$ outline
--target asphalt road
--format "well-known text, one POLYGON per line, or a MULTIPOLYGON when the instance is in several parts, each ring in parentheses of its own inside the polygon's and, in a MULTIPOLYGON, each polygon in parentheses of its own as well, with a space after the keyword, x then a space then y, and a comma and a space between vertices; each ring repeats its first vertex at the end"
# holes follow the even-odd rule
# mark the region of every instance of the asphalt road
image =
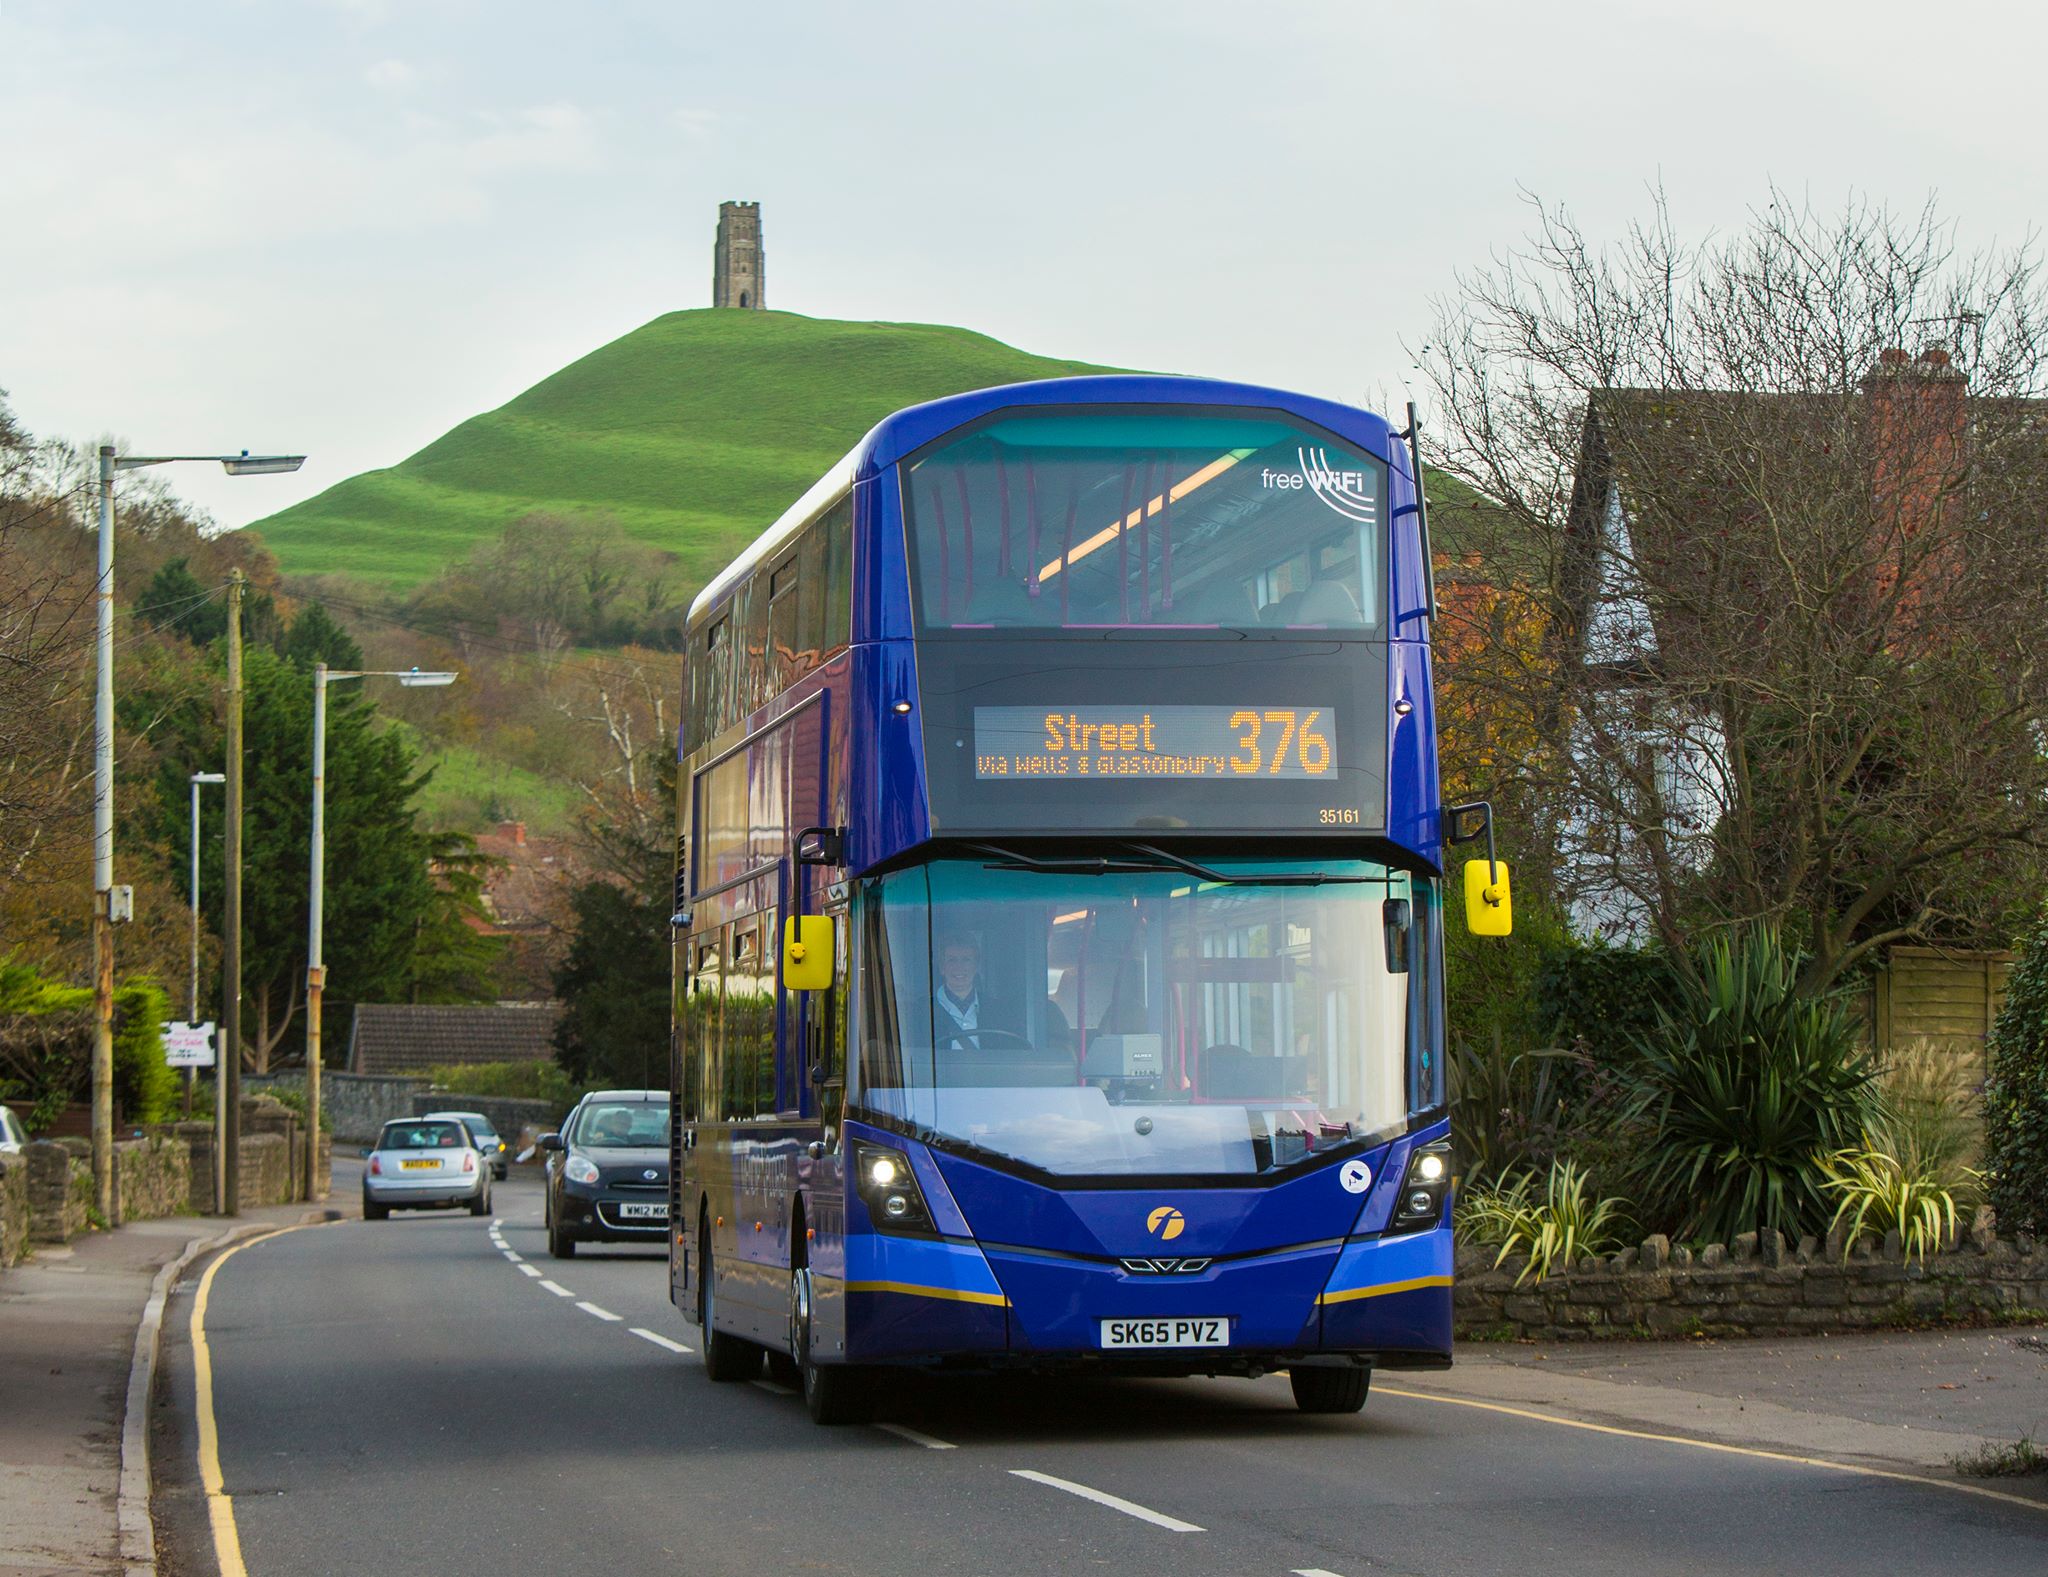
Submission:
MULTIPOLYGON (((537 1186, 523 1178, 498 1187, 493 1223, 444 1213, 303 1229, 245 1247, 216 1274, 206 1317, 224 1476, 249 1573, 520 1570, 553 1573, 1098 1573, 1105 1569, 1186 1577, 1362 1577, 1368 1573, 1768 1573, 2027 1572, 2048 1570, 2048 1514, 1941 1489, 1542 1423, 1381 1389, 1356 1418, 1307 1418, 1294 1411, 1285 1380, 1076 1382, 903 1380, 891 1389, 881 1425, 821 1430, 794 1396, 768 1385, 712 1386, 701 1372, 694 1331, 667 1302, 660 1255, 587 1248, 566 1264, 546 1257, 537 1186)), ((192 1487, 191 1281, 168 1324, 173 1339, 160 1435, 160 1529, 177 1577, 214 1570, 206 1514, 192 1487)))

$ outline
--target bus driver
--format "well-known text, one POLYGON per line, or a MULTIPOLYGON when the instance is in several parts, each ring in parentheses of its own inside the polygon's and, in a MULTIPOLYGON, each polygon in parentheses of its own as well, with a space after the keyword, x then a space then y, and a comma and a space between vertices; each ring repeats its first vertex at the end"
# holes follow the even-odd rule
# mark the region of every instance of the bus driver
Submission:
POLYGON ((956 930, 943 941, 940 953, 940 984, 934 992, 934 1030, 939 1045, 980 1046, 975 1032, 983 1028, 979 944, 971 933, 956 930))

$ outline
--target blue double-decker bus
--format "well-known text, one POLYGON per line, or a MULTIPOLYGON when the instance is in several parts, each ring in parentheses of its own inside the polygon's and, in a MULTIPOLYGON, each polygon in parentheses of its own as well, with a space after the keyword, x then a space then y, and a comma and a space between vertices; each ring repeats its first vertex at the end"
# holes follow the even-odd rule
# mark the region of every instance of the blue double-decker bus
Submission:
MULTIPOLYGON (((1182 378, 1097 377, 994 388, 913 407, 884 420, 696 598, 687 621, 675 926, 671 1297, 696 1322, 712 1379, 747 1379, 767 1360, 824 1423, 862 1418, 889 1367, 1255 1375, 1285 1369, 1305 1411, 1355 1411, 1376 1368, 1444 1367, 1451 1357, 1450 1159, 1442 1051, 1442 870, 1453 817, 1439 804, 1429 659, 1430 569, 1412 449, 1376 414, 1270 389, 1182 378)), ((1467 894, 1482 930, 1506 917, 1490 849, 1467 894)))

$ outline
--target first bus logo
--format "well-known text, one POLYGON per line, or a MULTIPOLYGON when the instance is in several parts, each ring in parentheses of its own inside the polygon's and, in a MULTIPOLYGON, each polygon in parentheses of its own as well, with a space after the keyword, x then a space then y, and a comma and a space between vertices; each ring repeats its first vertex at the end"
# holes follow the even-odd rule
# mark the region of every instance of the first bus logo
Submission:
POLYGON ((1158 1237, 1163 1241, 1170 1241, 1181 1235, 1186 1225, 1184 1215, 1177 1209, 1170 1206, 1161 1206, 1152 1210, 1147 1219, 1147 1229, 1150 1234, 1158 1237))

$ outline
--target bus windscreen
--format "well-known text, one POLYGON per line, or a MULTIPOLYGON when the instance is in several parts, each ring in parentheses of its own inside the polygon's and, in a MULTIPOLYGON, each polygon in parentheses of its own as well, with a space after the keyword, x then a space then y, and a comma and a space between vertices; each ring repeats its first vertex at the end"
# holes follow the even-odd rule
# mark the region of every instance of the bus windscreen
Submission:
POLYGON ((987 629, 1123 629, 1374 632, 1382 624, 1386 474, 1383 463, 1327 434, 1269 412, 1055 408, 1007 413, 948 438, 904 466, 903 485, 922 628, 927 632, 987 629))

